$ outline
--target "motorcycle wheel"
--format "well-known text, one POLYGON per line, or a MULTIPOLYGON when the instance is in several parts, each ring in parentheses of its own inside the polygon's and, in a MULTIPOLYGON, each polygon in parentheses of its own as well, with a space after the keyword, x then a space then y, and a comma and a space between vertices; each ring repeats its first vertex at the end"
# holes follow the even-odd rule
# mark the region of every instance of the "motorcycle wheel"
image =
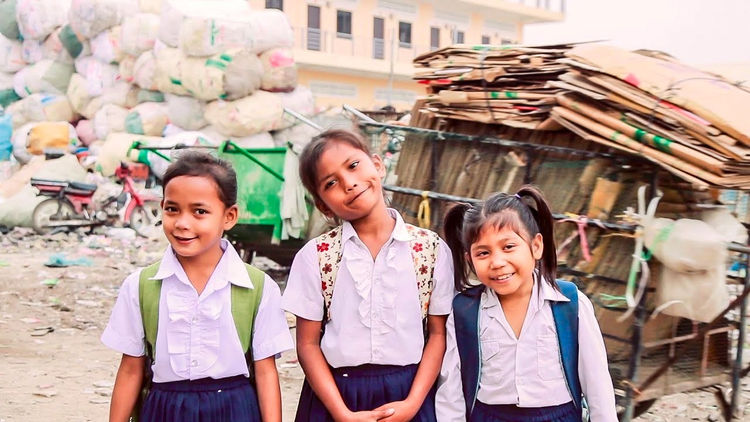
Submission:
POLYGON ((153 201, 144 202, 144 206, 137 206, 134 208, 130 218, 130 227, 139 235, 143 237, 149 237, 153 235, 158 226, 161 222, 162 214, 161 204, 153 201))
POLYGON ((50 198, 45 200, 37 205, 34 209, 32 216, 32 226, 36 233, 43 235, 49 233, 52 229, 47 225, 49 225, 51 217, 59 213, 60 218, 71 219, 75 214, 73 207, 68 202, 61 202, 54 198, 50 198))

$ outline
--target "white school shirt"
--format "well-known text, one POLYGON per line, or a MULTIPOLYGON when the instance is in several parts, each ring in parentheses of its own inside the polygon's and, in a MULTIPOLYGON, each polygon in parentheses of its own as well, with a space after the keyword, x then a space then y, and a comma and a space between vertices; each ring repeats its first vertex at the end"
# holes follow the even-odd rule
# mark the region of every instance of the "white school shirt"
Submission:
MULTIPOLYGON (((320 348, 330 366, 337 368, 368 364, 391 365, 407 365, 420 363, 424 346, 422 319, 416 276, 409 242, 412 238, 401 217, 395 210, 389 209, 389 214, 397 221, 393 233, 374 259, 349 222, 345 222, 342 231, 342 257, 334 289, 330 311, 331 319, 326 325, 320 348)), ((324 317, 324 302, 316 243, 314 238, 300 250, 293 261, 282 302, 286 310, 307 320, 322 321, 324 317)), ((434 286, 428 311, 432 315, 448 315, 451 310, 454 293, 452 256, 446 244, 440 239, 434 271, 434 286)))
MULTIPOLYGON (((496 293, 491 289, 486 289, 481 298, 480 335, 482 365, 477 400, 488 405, 509 404, 527 408, 534 408, 560 405, 572 401, 560 361, 557 334, 550 301, 570 301, 546 282, 541 282, 541 291, 535 282, 528 310, 518 340, 506 319, 496 293)), ((579 308, 579 378, 593 422, 617 422, 614 390, 608 367, 606 350, 592 304, 585 294, 578 292, 579 308)), ((465 421, 465 403, 463 394, 458 351, 456 341, 454 316, 450 315, 447 324, 447 348, 440 374, 436 399, 437 421, 442 422, 465 421)))
MULTIPOLYGON (((244 354, 231 311, 231 284, 249 288, 253 288, 244 263, 227 240, 221 239, 221 247, 225 251, 200 297, 190 282, 171 247, 167 248, 155 278, 163 280, 160 299, 153 382, 157 383, 208 378, 218 379, 240 375, 249 376, 244 354)), ((100 339, 106 346, 126 355, 135 356, 145 356, 145 339, 139 301, 139 270, 127 277, 122 286, 108 325, 100 339)), ((266 275, 259 309, 255 318, 252 344, 253 358, 257 361, 279 354, 295 347, 281 305, 280 287, 266 275)))

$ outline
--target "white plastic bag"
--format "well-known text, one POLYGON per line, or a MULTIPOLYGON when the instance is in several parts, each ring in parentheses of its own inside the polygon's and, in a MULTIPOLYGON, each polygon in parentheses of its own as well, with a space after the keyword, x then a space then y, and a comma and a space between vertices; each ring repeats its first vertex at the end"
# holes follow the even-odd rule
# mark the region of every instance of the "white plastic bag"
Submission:
POLYGON ((149 13, 139 13, 141 14, 132 15, 125 18, 122 23, 122 34, 121 38, 122 44, 122 50, 128 54, 136 57, 148 50, 152 50, 159 33, 160 21, 160 16, 149 13))
POLYGON ((53 121, 65 121, 72 122, 75 118, 75 114, 66 95, 33 94, 28 97, 14 103, 6 108, 6 112, 12 115, 14 128, 17 128, 28 122, 53 121))
POLYGON ((217 54, 232 48, 243 48, 258 54, 270 49, 284 47, 289 48, 293 47, 293 31, 289 22, 284 13, 276 9, 264 9, 244 13, 226 14, 219 16, 189 16, 183 22, 179 31, 179 47, 189 56, 205 56, 217 54))
POLYGON ((20 97, 24 98, 31 94, 36 93, 57 94, 64 95, 67 91, 70 80, 74 72, 73 66, 65 64, 48 59, 44 59, 36 63, 28 66, 17 73, 14 78, 14 87, 17 93, 20 97))
POLYGON ((90 44, 93 57, 94 57, 104 63, 111 64, 116 64, 125 58, 126 54, 122 49, 122 26, 115 26, 102 32, 90 40, 90 44))
POLYGON ((248 2, 241 0, 165 0, 162 6, 161 22, 159 33, 159 39, 167 45, 171 47, 178 47, 180 40, 180 29, 185 19, 189 17, 195 17, 205 19, 211 19, 212 17, 229 16, 240 14, 245 14, 250 12, 250 7, 248 2))
POLYGON ((19 30, 24 39, 32 39, 43 40, 57 28, 64 25, 66 23, 71 6, 71 0, 18 0, 16 6, 16 18, 19 30))
POLYGON ((260 88, 263 72, 263 67, 256 55, 247 50, 229 50, 223 53, 207 58, 187 57, 179 49, 165 48, 157 55, 156 76, 156 83, 158 90, 167 93, 184 96, 189 95, 199 99, 208 101, 220 99, 234 100, 248 96, 260 88))
POLYGON ((1 35, 0 36, 0 72, 13 73, 20 71, 26 64, 23 58, 23 46, 20 41, 10 40, 1 35))
POLYGON ((285 48, 277 48, 268 50, 260 55, 260 59, 264 70, 262 81, 261 89, 271 92, 291 92, 297 87, 298 77, 296 64, 293 58, 291 49, 285 48))
POLYGON ((206 119, 212 125, 224 136, 233 137, 243 137, 279 129, 284 113, 281 98, 275 94, 259 91, 250 96, 236 101, 215 101, 208 104, 206 108, 206 119))
POLYGON ((169 121, 173 124, 185 130, 192 131, 198 130, 208 125, 204 116, 205 112, 206 102, 190 97, 167 94, 166 101, 168 105, 169 115, 169 121))
POLYGON ((133 82, 140 87, 147 90, 158 90, 156 82, 156 72, 157 62, 153 51, 147 51, 140 55, 136 60, 133 67, 133 82))
POLYGON ((726 285, 726 265, 728 254, 724 237, 710 226, 700 220, 682 219, 675 221, 663 218, 651 218, 643 221, 644 229, 644 244, 663 265, 657 291, 657 301, 663 314, 681 317, 703 322, 710 322, 729 305, 729 297, 726 285))
POLYGON ((92 96, 97 96, 102 94, 104 89, 111 87, 119 80, 119 67, 113 64, 105 63, 91 56, 80 57, 75 60, 75 66, 76 72, 82 75, 86 79, 89 92, 92 96))
POLYGON ((138 0, 73 0, 70 8, 69 19, 70 25, 75 32, 84 39, 90 39, 96 36, 101 32, 120 24, 125 17, 139 12, 138 0))

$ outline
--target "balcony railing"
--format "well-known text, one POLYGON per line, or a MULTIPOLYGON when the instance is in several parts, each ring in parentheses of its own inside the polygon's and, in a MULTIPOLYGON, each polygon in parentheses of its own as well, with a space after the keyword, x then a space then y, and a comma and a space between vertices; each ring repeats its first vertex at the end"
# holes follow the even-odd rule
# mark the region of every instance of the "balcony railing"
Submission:
POLYGON ((327 31, 319 29, 294 27, 294 48, 303 49, 341 56, 367 58, 386 61, 390 61, 393 57, 393 62, 404 63, 410 63, 419 55, 430 51, 429 46, 400 43, 398 39, 393 40, 387 36, 384 40, 366 36, 343 34, 338 34, 334 31, 327 31))
POLYGON ((547 10, 552 12, 565 13, 566 11, 566 0, 503 0, 510 3, 515 3, 530 7, 547 10))

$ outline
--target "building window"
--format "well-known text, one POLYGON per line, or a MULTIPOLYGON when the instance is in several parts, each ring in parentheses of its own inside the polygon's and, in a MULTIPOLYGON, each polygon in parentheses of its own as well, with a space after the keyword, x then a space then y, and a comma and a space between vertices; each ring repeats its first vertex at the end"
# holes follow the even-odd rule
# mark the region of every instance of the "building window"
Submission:
POLYGON ((480 42, 484 45, 489 45, 490 43, 490 37, 488 36, 482 36, 482 42, 480 42))
POLYGON ((401 47, 405 47, 410 48, 412 41, 412 24, 405 22, 399 22, 399 42, 401 47))
POLYGON ((283 0, 266 0, 266 9, 276 9, 284 11, 283 10, 283 0))
POLYGON ((440 48, 440 28, 434 27, 431 28, 430 37, 430 46, 432 51, 436 50, 440 48))
POLYGON ((454 42, 458 44, 463 44, 465 35, 464 31, 456 31, 455 33, 455 37, 454 42))
POLYGON ((351 38, 352 32, 352 13, 347 11, 343 11, 339 10, 337 13, 337 36, 341 38, 351 38))

